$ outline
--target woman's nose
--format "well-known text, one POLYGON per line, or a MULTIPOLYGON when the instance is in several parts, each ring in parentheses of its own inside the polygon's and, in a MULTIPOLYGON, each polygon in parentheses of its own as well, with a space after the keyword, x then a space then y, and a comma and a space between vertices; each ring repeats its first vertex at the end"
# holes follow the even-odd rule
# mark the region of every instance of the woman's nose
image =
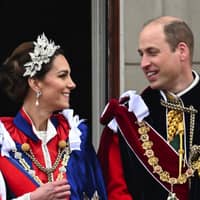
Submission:
POLYGON ((75 89, 76 88, 76 84, 75 83, 70 76, 70 79, 68 83, 68 87, 71 89, 75 89))

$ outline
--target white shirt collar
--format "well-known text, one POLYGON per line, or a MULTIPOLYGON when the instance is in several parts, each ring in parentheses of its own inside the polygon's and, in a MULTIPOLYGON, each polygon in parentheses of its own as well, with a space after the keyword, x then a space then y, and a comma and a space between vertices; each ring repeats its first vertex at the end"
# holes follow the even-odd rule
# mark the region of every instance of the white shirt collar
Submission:
POLYGON ((57 133, 57 132, 54 126, 51 121, 51 120, 48 119, 47 126, 47 130, 45 131, 40 131, 36 130, 35 126, 32 123, 32 127, 33 131, 36 135, 43 143, 47 144, 57 133))

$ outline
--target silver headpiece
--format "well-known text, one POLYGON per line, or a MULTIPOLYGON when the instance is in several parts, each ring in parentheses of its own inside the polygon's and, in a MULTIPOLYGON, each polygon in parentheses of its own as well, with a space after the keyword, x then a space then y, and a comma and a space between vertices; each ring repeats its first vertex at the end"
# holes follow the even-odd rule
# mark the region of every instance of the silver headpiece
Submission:
POLYGON ((54 42, 50 40, 50 42, 47 38, 44 33, 43 34, 38 36, 36 42, 32 42, 34 43, 34 51, 29 53, 31 60, 30 62, 24 64, 24 66, 26 70, 23 76, 28 76, 33 77, 36 73, 42 69, 42 64, 46 64, 50 62, 50 58, 52 57, 56 50, 60 48, 60 46, 55 44, 54 42))

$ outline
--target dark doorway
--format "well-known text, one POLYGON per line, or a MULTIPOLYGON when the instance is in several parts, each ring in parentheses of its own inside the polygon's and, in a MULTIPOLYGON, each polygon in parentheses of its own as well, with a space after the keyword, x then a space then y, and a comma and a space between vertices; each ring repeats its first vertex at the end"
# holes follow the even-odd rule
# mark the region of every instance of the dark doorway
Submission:
MULTIPOLYGON (((71 93, 71 106, 75 111, 78 114, 83 118, 87 118, 91 122, 91 0, 78 1, 80 0, 67 1, 27 0, 22 0, 18 1, 10 0, 1 0, 0 7, 0 22, 1 26, 0 43, 0 59, 2 63, 5 59, 17 45, 24 41, 35 40, 38 34, 45 33, 48 37, 52 39, 63 48, 71 66, 73 80, 77 83, 77 88, 71 93)), ((0 95, 1 100, 0 107, 0 115, 14 115, 20 106, 12 102, 1 92, 0 95)))

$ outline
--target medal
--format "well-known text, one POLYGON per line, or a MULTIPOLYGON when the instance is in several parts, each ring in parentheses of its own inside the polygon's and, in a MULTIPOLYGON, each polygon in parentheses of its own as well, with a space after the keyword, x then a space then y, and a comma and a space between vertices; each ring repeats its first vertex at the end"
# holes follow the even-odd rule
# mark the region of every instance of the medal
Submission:
POLYGON ((179 200, 176 196, 176 194, 172 192, 170 192, 168 196, 167 200, 179 200))
POLYGON ((167 199, 168 200, 179 200, 176 196, 176 195, 173 191, 173 183, 171 183, 171 191, 170 191, 168 196, 167 199))

